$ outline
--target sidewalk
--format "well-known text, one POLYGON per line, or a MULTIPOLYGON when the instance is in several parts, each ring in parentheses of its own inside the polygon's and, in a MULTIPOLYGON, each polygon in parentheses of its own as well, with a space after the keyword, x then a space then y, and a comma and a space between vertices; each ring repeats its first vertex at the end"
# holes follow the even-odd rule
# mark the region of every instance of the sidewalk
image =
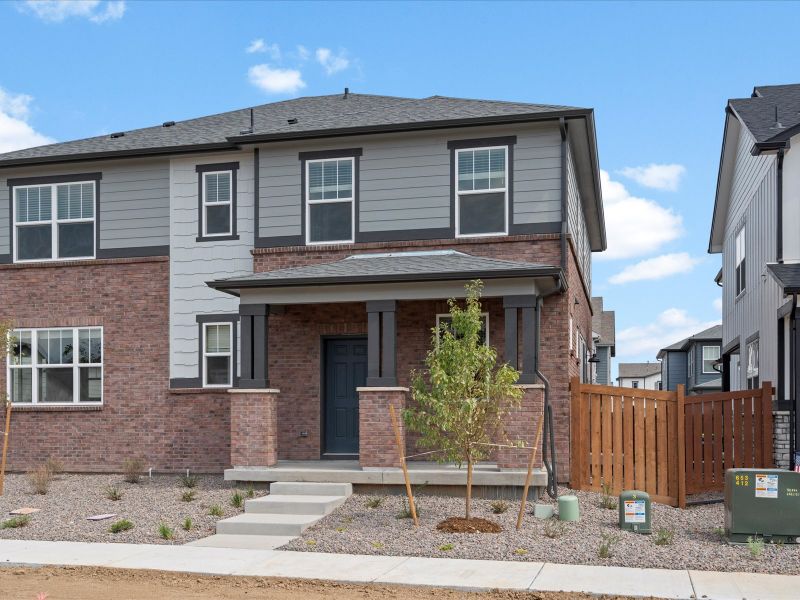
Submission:
POLYGON ((95 566, 131 569, 150 569, 219 575, 244 575, 312 579, 358 583, 378 583, 441 587, 471 590, 502 589, 540 591, 566 591, 664 598, 722 600, 788 600, 797 598, 800 576, 569 565, 535 562, 513 562, 412 557, 393 557, 180 546, 5 540, 0 540, 0 566, 11 565, 95 566))

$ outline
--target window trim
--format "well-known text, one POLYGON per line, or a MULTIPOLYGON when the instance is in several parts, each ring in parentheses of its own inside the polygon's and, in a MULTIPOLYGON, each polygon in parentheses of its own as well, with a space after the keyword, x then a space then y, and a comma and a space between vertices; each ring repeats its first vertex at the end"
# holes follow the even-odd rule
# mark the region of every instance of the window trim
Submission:
POLYGON ((738 299, 745 293, 747 288, 746 281, 747 270, 746 267, 747 247, 746 240, 746 224, 742 224, 734 237, 734 297, 738 299), (741 260, 739 256, 739 239, 741 235, 742 241, 741 245, 742 251, 741 260))
POLYGON ((510 144, 491 145, 457 148, 453 148, 454 179, 452 183, 455 197, 454 205, 454 228, 455 238, 474 238, 504 236, 509 235, 509 220, 510 176, 509 163, 511 155, 510 144), (459 154, 463 152, 472 152, 482 150, 494 150, 501 149, 505 152, 504 167, 504 174, 505 186, 501 189, 473 190, 462 191, 458 189, 458 166, 459 154), (466 234, 460 233, 460 196, 484 194, 492 193, 504 193, 504 230, 486 233, 466 234))
POLYGON ((198 164, 194 168, 198 176, 198 234, 196 238, 196 242, 207 242, 239 240, 238 229, 238 178, 239 162, 232 162, 228 163, 198 164), (227 173, 231 173, 231 197, 230 204, 231 226, 228 233, 212 234, 206 234, 206 226, 205 209, 207 205, 205 201, 206 192, 205 187, 205 175, 215 173, 227 173))
POLYGON ((745 380, 744 384, 746 389, 755 389, 760 386, 761 382, 760 375, 760 340, 758 332, 746 340, 744 358, 745 356, 745 368, 744 370, 745 380), (757 348, 756 365, 756 373, 752 378, 749 373, 750 365, 750 348, 755 344, 757 348), (751 383, 755 382, 757 380, 758 385, 751 387, 751 383))
POLYGON ((239 381, 238 368, 239 370, 238 325, 240 317, 237 313, 223 313, 219 314, 202 314, 196 316, 196 321, 198 325, 198 377, 192 379, 192 387, 215 389, 224 389, 237 386, 239 381), (226 385, 216 384, 208 386, 204 385, 205 379, 205 324, 230 324, 232 339, 231 345, 232 355, 232 362, 231 373, 232 385, 226 385))
MULTIPOLYGON (((303 160, 304 178, 304 189, 303 194, 305 210, 305 234, 304 238, 306 245, 312 246, 336 244, 348 244, 355 243, 356 229, 356 189, 358 161, 356 156, 342 156, 338 157, 314 158, 303 160), (333 199, 310 199, 310 180, 309 173, 311 164, 344 160, 349 160, 351 164, 351 197, 346 199, 339 198, 333 199), (351 234, 348 240, 335 240, 311 241, 310 237, 311 221, 311 206, 325 204, 342 204, 350 202, 351 212, 351 234)), ((337 172, 337 185, 338 183, 338 170, 337 172)))
POLYGON ((201 372, 201 383, 203 388, 229 388, 233 386, 234 380, 234 372, 236 368, 234 362, 234 332, 235 322, 227 321, 210 321, 201 323, 202 338, 200 339, 201 347, 202 361, 200 366, 201 372), (207 381, 207 372, 206 359, 210 357, 230 357, 230 370, 227 384, 209 384, 207 381), (229 326, 229 352, 208 352, 206 349, 207 329, 211 326, 221 326, 219 325, 229 326))
POLYGON ((34 328, 30 327, 19 327, 12 330, 14 332, 31 332, 31 365, 11 365, 11 352, 8 353, 6 363, 6 393, 12 400, 12 406, 17 407, 91 407, 104 405, 105 365, 105 338, 103 325, 89 326, 45 327, 34 328), (71 367, 73 371, 73 402, 39 402, 38 370, 52 368, 66 368, 69 363, 40 366, 36 360, 38 353, 38 331, 72 331, 73 339, 73 349, 79 347, 79 334, 81 330, 100 330, 100 341, 101 363, 80 363, 78 353, 73 350, 73 361, 71 367), (80 402, 80 368, 100 368, 101 372, 100 381, 100 401, 80 402), (11 394, 12 380, 11 369, 31 369, 32 385, 31 402, 14 402, 11 394))
MULTIPOLYGON (((480 315, 484 319, 485 325, 485 338, 484 345, 489 347, 490 343, 490 323, 489 312, 481 312, 480 315)), ((441 318, 449 317, 452 318, 452 313, 436 313, 436 328, 438 332, 440 326, 441 318)))
POLYGON ((713 366, 711 370, 706 370, 705 366, 706 360, 711 360, 713 359, 706 359, 705 354, 706 348, 710 349, 717 348, 717 356, 713 360, 716 361, 720 359, 722 355, 721 350, 722 350, 720 345, 711 345, 701 345, 701 369, 703 374, 714 374, 718 372, 713 369, 713 366))
POLYGON ((31 264, 36 263, 93 260, 97 257, 99 242, 99 230, 100 216, 99 209, 101 172, 69 175, 35 177, 11 179, 7 181, 9 189, 10 245, 10 253, 13 264, 31 264), (92 219, 58 219, 57 212, 57 189, 59 185, 84 184, 93 184, 94 198, 93 215, 92 219), (37 187, 51 187, 51 218, 46 221, 25 222, 27 223, 17 224, 17 210, 16 193, 17 189, 39 188, 37 187), (92 240, 93 250, 92 255, 77 257, 58 257, 58 224, 63 223, 89 223, 93 224, 92 240), (40 259, 18 259, 18 237, 17 232, 18 226, 34 226, 49 225, 51 229, 51 257, 40 259))

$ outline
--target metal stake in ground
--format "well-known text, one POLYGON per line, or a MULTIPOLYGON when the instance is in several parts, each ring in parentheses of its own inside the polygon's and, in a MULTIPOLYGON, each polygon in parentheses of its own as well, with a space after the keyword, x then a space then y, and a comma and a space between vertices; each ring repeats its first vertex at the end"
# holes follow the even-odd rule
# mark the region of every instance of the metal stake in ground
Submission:
POLYGON ((522 495, 520 509, 518 515, 516 526, 517 531, 521 528, 522 522, 527 500, 528 492, 532 477, 532 473, 539 444, 541 435, 544 418, 544 415, 539 419, 535 441, 531 450, 528 466, 526 478, 522 495))
POLYGON ((406 490, 407 494, 412 518, 415 526, 419 525, 407 467, 405 459, 403 443, 394 407, 390 402, 389 408, 397 445, 399 458, 404 477, 406 490))
POLYGON ((4 482, 7 454, 7 450, 10 431, 10 427, 11 409, 12 407, 10 399, 6 399, 5 421, 2 451, 2 457, 0 460, 0 496, 2 496, 4 491, 4 482))

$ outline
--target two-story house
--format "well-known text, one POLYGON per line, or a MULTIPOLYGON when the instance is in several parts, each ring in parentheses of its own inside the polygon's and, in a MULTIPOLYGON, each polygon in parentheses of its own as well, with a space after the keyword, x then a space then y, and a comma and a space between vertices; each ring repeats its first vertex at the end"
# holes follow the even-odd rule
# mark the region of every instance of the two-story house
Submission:
POLYGON ((687 394, 696 394, 722 391, 720 367, 722 336, 722 325, 715 325, 672 344, 660 350, 657 357, 661 362, 661 373, 662 389, 676 391, 679 384, 683 384, 687 394))
POLYGON ((647 362, 643 363, 619 363, 618 369, 617 386, 624 387, 655 390, 662 390, 661 369, 661 365, 657 362, 647 362))
MULTIPOLYGON (((230 466, 270 466, 280 459, 358 458, 363 468, 396 464, 397 456, 387 405, 405 406, 411 370, 421 368, 435 326, 448 318, 447 298, 464 296, 464 284, 482 279, 486 342, 497 348, 501 359, 521 370, 525 415, 542 414, 541 374, 549 380, 561 474, 569 471, 569 378, 585 370, 591 336, 591 253, 606 248, 593 113, 591 109, 440 97, 419 99, 343 94, 303 98, 0 155, 0 318, 13 321, 18 341, 1 376, 14 402, 12 468, 27 468, 50 454, 60 456, 69 470, 115 470, 129 456, 143 456, 154 468, 218 470, 230 466), (573 352, 574 340, 584 340, 583 353, 573 352)), ((499 466, 520 466, 519 461, 498 459, 499 466)), ((534 432, 534 420, 525 418, 525 433, 534 432)))
POLYGON ((615 356, 615 311, 604 310, 603 297, 593 297, 591 300, 593 309, 592 324, 594 349, 593 356, 594 369, 593 376, 594 383, 601 385, 612 385, 612 360, 615 356))
POLYGON ((709 253, 722 253, 722 269, 718 278, 723 286, 722 384, 725 391, 758 387, 762 381, 771 381, 777 388, 775 409, 776 463, 784 466, 789 463, 788 440, 792 412, 794 439, 800 434, 800 424, 796 416, 800 356, 793 341, 797 333, 796 291, 792 279, 798 274, 800 257, 800 152, 795 148, 800 142, 800 84, 755 87, 750 98, 728 100, 709 248, 709 253))

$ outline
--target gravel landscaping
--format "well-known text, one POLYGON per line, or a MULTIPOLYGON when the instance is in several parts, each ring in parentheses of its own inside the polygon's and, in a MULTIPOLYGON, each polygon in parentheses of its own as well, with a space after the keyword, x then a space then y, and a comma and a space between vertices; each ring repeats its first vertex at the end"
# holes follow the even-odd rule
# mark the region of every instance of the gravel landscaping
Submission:
MULTIPOLYGON (((234 488, 224 482, 221 476, 198 476, 195 499, 189 502, 183 501, 181 496, 190 489, 184 487, 179 477, 174 475, 144 476, 138 484, 126 483, 121 475, 86 475, 64 474, 55 476, 46 495, 32 493, 27 475, 11 474, 6 477, 4 496, 0 496, 0 539, 18 539, 162 544, 181 544, 214 534, 217 520, 242 513, 244 508, 235 508, 230 504, 234 488), (29 524, 19 528, 2 527, 2 523, 11 517, 10 512, 23 507, 39 508, 39 512, 31 513, 29 524), (133 528, 114 534, 109 531, 110 525, 125 518, 133 524, 133 528), (162 522, 172 529, 174 539, 168 540, 161 537, 158 530, 162 522), (88 521, 87 516, 116 513, 115 517, 99 521, 88 521), (113 487, 121 493, 121 499, 114 501, 107 498, 107 490, 113 487), (209 512, 212 505, 220 505, 223 516, 211 516, 209 512), (187 516, 192 519, 192 528, 186 532, 182 526, 187 516)), ((256 489, 254 495, 263 495, 265 491, 256 489)), ((241 493, 246 496, 246 489, 240 488, 241 493)))
MULTIPOLYGON (((579 497, 581 520, 577 523, 562 523, 554 519, 545 521, 534 518, 531 505, 520 532, 514 530, 519 503, 511 503, 504 514, 492 514, 492 500, 473 499, 473 516, 497 521, 504 530, 500 533, 452 534, 436 531, 436 525, 447 517, 464 515, 464 499, 421 494, 418 499, 420 526, 415 528, 410 518, 397 518, 406 509, 403 495, 385 495, 379 506, 373 509, 375 495, 353 494, 343 506, 307 530, 303 535, 282 548, 290 550, 381 555, 422 556, 479 559, 490 559, 660 568, 800 574, 800 545, 765 545, 759 557, 753 557, 747 545, 728 545, 718 533, 724 525, 724 504, 701 505, 684 510, 653 503, 653 536, 620 531, 617 525, 618 511, 600 507, 600 494, 562 490, 560 494, 573 493, 579 497), (675 532, 671 545, 655 544, 659 528, 675 532), (600 545, 610 537, 616 539, 607 558, 598 557, 600 545)), ((540 502, 556 505, 547 497, 540 502)))

